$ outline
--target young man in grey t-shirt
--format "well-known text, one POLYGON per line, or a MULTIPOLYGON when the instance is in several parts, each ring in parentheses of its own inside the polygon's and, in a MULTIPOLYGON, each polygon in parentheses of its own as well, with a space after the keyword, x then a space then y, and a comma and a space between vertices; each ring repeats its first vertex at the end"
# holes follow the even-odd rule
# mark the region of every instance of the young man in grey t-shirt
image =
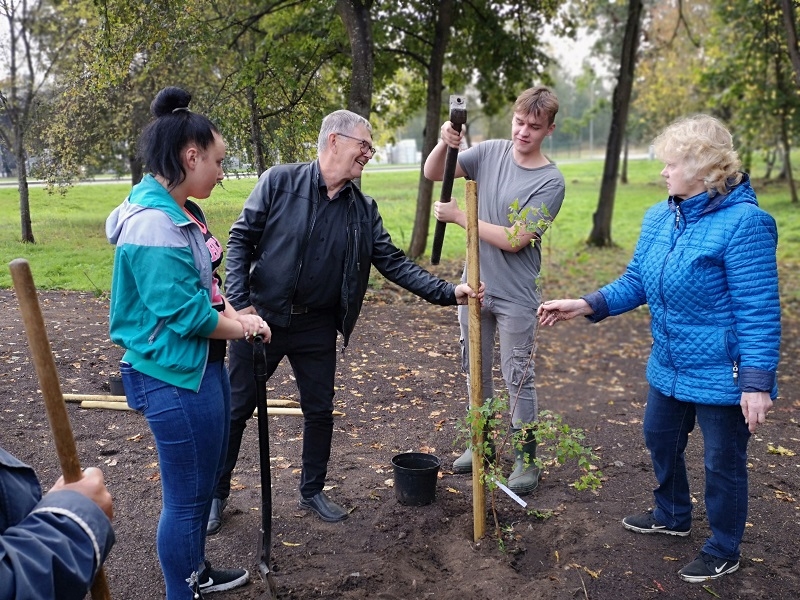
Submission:
MULTIPOLYGON (((527 89, 515 101, 510 140, 488 140, 459 153, 455 176, 475 180, 478 184, 480 275, 487 288, 481 312, 482 346, 482 380, 484 397, 494 397, 492 376, 495 336, 499 335, 501 370, 509 392, 512 432, 537 419, 538 411, 532 355, 537 307, 540 303, 537 281, 541 264, 541 231, 529 232, 523 227, 509 240, 515 229, 509 219, 511 205, 517 200, 520 211, 529 208, 526 220, 534 223, 541 217, 551 220, 555 218, 563 202, 565 191, 564 179, 557 167, 541 151, 542 142, 555 128, 554 118, 558 110, 558 99, 547 87, 540 86, 527 89)), ((522 449, 515 449, 515 467, 509 479, 509 487, 518 494, 530 493, 538 486, 539 470, 532 464, 526 464, 525 453, 532 460, 536 455, 536 441, 529 433, 523 441, 522 449)), ((459 148, 464 132, 456 132, 449 121, 441 127, 441 139, 425 161, 424 174, 430 181, 442 180, 448 147, 459 148)), ((436 219, 466 228, 466 216, 454 199, 449 202, 436 202, 433 209, 436 219)), ((468 307, 459 307, 462 350, 462 367, 468 373, 468 307)), ((472 452, 469 448, 453 463, 455 473, 470 473, 472 468, 472 452)))

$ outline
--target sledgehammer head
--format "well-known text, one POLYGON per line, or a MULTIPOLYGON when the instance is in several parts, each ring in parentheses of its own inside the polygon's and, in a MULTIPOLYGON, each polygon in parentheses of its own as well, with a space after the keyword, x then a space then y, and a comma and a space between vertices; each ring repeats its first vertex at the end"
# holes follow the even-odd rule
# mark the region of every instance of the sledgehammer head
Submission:
POLYGON ((450 95, 449 99, 450 117, 450 121, 455 125, 462 125, 466 123, 466 100, 464 97, 457 95, 450 95))

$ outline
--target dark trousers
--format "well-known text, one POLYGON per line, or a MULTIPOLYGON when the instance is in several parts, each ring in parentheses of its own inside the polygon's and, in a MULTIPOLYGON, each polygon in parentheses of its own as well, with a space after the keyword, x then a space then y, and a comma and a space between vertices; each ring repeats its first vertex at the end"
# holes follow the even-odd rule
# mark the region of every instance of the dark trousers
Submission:
MULTIPOLYGON (((297 383, 304 423, 300 493, 303 498, 311 498, 323 489, 330 455, 333 427, 333 405, 337 332, 334 314, 327 312, 312 312, 293 316, 289 327, 277 327, 270 324, 272 339, 265 347, 267 363, 267 376, 271 377, 284 355, 288 358, 297 383)), ((226 498, 230 495, 231 475, 236 463, 244 430, 256 406, 256 391, 253 370, 253 346, 242 339, 231 342, 229 350, 229 366, 231 385, 231 423, 226 462, 214 495, 215 498, 226 498)))

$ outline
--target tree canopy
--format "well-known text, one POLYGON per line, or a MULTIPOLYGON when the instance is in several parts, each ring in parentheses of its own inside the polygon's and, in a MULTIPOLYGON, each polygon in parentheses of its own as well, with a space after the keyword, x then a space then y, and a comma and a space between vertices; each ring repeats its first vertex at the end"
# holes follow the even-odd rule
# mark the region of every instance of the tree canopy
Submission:
MULTIPOLYGON (((468 96, 469 135, 508 136, 508 109, 519 91, 540 82, 562 91, 557 133, 547 142, 591 149, 607 142, 606 172, 591 240, 601 245, 611 243, 610 225, 621 154, 630 142, 644 145, 676 117, 699 111, 715 113, 732 127, 747 168, 754 152, 763 152, 769 165, 780 163, 796 202, 790 153, 800 128, 798 89, 800 74, 796 8, 791 0, 612 1, 516 0, 512 2, 423 0, 214 0, 210 2, 114 0, 4 0, 0 12, 10 32, 2 58, 7 75, 0 81, 0 142, 18 173, 23 241, 34 241, 27 198, 28 168, 56 187, 99 172, 129 173, 135 183, 143 172, 135 147, 140 132, 149 119, 149 103, 160 88, 178 84, 193 93, 193 107, 213 118, 229 143, 228 169, 261 172, 274 163, 312 159, 319 123, 323 115, 344 105, 372 120, 378 144, 394 141, 394 132, 412 122, 425 158, 435 144, 451 93, 468 96), (596 40, 591 64, 572 74, 552 62, 547 46, 555 34, 567 40, 591 31, 596 40), (639 7, 637 30, 629 29, 632 7, 639 7)), ((433 186, 420 173, 417 212, 409 253, 418 257, 425 251, 433 186)))

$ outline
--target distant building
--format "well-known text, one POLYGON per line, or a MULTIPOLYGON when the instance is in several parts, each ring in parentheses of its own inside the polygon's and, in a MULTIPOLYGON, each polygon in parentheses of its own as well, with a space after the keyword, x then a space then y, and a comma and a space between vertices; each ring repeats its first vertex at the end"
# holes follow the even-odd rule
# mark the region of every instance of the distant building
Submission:
POLYGON ((421 160, 421 154, 417 149, 417 144, 415 139, 404 139, 389 147, 389 162, 392 164, 420 164, 421 160))

